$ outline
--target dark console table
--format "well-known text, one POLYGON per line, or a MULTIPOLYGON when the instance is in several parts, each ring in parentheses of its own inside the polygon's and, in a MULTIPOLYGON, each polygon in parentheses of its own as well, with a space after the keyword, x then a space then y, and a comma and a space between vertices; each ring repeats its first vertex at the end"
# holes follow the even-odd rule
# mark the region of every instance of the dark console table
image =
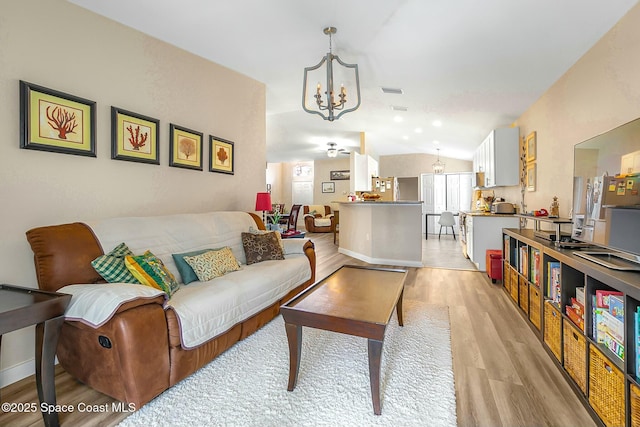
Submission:
MULTIPOLYGON (((36 384, 41 407, 45 404, 47 408, 54 408, 56 404, 54 369, 55 354, 60 329, 64 320, 64 312, 71 299, 71 295, 53 292, 47 292, 29 288, 0 284, 0 347, 3 334, 36 324, 35 360, 36 364, 36 384)), ((42 411, 45 426, 59 426, 57 411, 42 411)))

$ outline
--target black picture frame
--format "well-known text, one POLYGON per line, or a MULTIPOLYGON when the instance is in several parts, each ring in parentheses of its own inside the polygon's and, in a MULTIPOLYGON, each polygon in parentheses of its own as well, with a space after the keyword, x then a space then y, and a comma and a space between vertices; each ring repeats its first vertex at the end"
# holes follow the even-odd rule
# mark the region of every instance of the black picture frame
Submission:
POLYGON ((70 94, 65 93, 21 80, 19 84, 20 98, 20 148, 93 157, 97 157, 96 150, 96 102, 70 94))
POLYGON ((234 175, 235 161, 235 144, 231 141, 211 135, 209 137, 209 171, 212 172, 234 175))
POLYGON ((169 166, 202 171, 203 169, 202 155, 203 149, 203 133, 170 123, 170 141, 169 166), (193 158, 189 158, 193 155, 193 158))
POLYGON ((335 183, 333 182, 322 182, 322 193, 335 193, 335 183))
POLYGON ((336 171, 330 171, 330 180, 349 180, 350 178, 350 170, 340 170, 336 171))
POLYGON ((111 157, 112 159, 160 165, 160 151, 159 138, 160 120, 112 106, 111 109, 111 157))

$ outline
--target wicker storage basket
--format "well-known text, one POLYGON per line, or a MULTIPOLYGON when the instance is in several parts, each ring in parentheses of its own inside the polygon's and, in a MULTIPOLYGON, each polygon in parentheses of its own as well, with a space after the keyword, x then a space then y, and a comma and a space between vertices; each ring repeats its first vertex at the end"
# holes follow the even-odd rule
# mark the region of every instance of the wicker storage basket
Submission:
POLYGON ((561 352, 562 324, 562 317, 560 313, 552 304, 548 299, 544 304, 544 333, 543 331, 544 341, 559 361, 562 360, 561 352))
POLYGON ((589 347, 590 358, 589 365, 589 403, 602 420, 606 426, 610 427, 625 426, 625 386, 623 373, 592 344, 589 347))
POLYGON ((523 311, 528 315, 529 307, 529 287, 527 279, 523 277, 520 277, 519 284, 519 304, 523 311))
POLYGON ((518 274, 516 270, 512 268, 511 271, 511 280, 510 278, 511 285, 511 289, 510 293, 513 300, 517 303, 518 301, 519 288, 518 283, 518 278, 519 278, 518 274))
POLYGON ((503 285, 507 292, 510 293, 511 291, 511 273, 509 265, 505 262, 503 265, 503 285))
POLYGON ((630 403, 631 427, 640 427, 640 387, 636 386, 635 384, 631 383, 630 388, 630 403))
POLYGON ((541 295, 539 290, 535 285, 530 285, 529 290, 529 318, 532 324, 539 330, 541 329, 541 295))
POLYGON ((566 370, 586 396, 587 374, 587 366, 586 368, 587 354, 586 339, 582 333, 576 328, 572 324, 571 320, 563 319, 563 350, 564 366, 566 370))

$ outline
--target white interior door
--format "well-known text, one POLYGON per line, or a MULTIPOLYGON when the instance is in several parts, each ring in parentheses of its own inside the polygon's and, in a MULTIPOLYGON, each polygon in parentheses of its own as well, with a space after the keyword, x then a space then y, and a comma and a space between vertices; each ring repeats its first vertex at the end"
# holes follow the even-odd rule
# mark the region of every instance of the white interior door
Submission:
POLYGON ((292 204, 309 205, 313 204, 313 181, 294 181, 292 184, 292 204))

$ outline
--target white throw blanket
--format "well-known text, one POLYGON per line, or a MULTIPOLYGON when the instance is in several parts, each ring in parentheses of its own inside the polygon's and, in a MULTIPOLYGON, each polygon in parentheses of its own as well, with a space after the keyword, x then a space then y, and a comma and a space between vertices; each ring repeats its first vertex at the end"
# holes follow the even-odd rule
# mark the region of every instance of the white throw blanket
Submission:
MULTIPOLYGON (((311 277, 311 268, 303 250, 306 239, 284 239, 285 259, 269 261, 247 265, 240 234, 256 224, 249 214, 241 212, 213 212, 209 213, 148 217, 117 218, 88 223, 106 253, 123 241, 137 255, 149 250, 159 257, 176 278, 180 279, 172 254, 202 249, 228 246, 242 265, 241 270, 230 273, 207 282, 193 282, 182 286, 166 303, 166 309, 175 309, 180 325, 183 348, 193 348, 225 332, 234 325, 254 315, 273 304, 311 277)), ((59 291, 73 294, 70 306, 65 315, 68 320, 78 320, 93 326, 98 327, 108 321, 121 305, 136 298, 153 298, 163 292, 143 285, 131 284, 105 284, 101 285, 69 285, 59 291)))

